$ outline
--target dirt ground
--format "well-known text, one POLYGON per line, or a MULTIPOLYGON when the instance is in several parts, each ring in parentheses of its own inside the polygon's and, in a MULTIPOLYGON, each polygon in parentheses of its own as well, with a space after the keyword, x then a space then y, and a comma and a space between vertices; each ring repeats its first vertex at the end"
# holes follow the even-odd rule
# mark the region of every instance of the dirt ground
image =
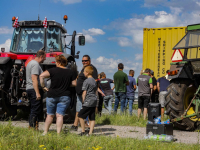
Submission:
MULTIPOLYGON (((144 137, 146 134, 146 128, 144 127, 123 126, 106 125, 95 125, 94 134, 101 135, 109 136, 113 137, 132 138, 144 139, 144 137)), ((194 144, 199 143, 200 145, 200 133, 196 132, 191 132, 178 130, 174 130, 173 132, 174 136, 177 140, 176 142, 181 143, 194 144)), ((28 128, 28 122, 26 121, 14 121, 11 123, 15 126, 19 127, 28 128)), ((43 130, 44 126, 44 122, 40 122, 39 130, 43 130)), ((56 132, 56 124, 52 124, 50 128, 50 130, 55 130, 56 132)), ((64 124, 63 128, 70 128, 71 124, 64 124)), ((81 126, 80 128, 79 126, 78 131, 72 131, 75 133, 79 134, 81 131, 81 126)), ((5 122, 0 122, 1 123, 7 123, 5 122)))

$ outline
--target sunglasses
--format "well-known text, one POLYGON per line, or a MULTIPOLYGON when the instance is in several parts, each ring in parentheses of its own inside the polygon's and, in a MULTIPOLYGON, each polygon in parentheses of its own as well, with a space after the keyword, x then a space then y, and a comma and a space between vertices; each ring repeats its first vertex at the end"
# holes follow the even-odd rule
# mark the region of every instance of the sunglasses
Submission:
POLYGON ((82 62, 86 62, 90 60, 82 60, 82 62))

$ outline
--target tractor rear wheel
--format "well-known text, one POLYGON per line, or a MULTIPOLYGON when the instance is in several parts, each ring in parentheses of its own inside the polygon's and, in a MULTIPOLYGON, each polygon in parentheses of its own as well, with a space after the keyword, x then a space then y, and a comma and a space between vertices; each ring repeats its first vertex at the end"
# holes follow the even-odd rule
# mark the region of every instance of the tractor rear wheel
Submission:
MULTIPOLYGON (((170 119, 172 119, 180 117, 185 111, 188 107, 190 103, 194 96, 194 94, 196 91, 197 90, 195 86, 193 86, 192 81, 188 79, 173 79, 167 89, 168 92, 166 96, 165 106, 166 110, 166 114, 169 115, 170 119)), ((176 127, 183 130, 195 130, 200 124, 200 120, 197 116, 193 116, 195 117, 186 118, 180 121, 176 122, 174 122, 175 127, 176 127)), ((195 113, 195 106, 193 105, 192 104, 187 113, 187 115, 190 115, 195 113)))

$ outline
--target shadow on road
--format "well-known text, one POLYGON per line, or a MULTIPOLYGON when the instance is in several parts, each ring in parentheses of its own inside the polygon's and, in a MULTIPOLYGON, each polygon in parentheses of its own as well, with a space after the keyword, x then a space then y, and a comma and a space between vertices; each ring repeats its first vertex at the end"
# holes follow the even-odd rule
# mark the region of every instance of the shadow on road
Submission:
POLYGON ((98 125, 110 125, 111 123, 110 119, 109 118, 105 118, 101 123, 98 123, 98 125))

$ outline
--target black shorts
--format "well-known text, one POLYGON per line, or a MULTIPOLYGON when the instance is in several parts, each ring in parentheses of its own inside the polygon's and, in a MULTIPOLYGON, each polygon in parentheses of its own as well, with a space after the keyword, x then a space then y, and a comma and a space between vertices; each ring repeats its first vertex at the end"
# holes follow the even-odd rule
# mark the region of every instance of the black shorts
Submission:
POLYGON ((150 101, 150 96, 139 96, 138 99, 138 108, 142 109, 143 107, 146 108, 147 108, 150 101))
POLYGON ((95 119, 95 108, 97 107, 86 107, 84 105, 78 114, 78 117, 84 119, 88 118, 86 117, 89 116, 89 120, 92 121, 96 120, 95 119))

